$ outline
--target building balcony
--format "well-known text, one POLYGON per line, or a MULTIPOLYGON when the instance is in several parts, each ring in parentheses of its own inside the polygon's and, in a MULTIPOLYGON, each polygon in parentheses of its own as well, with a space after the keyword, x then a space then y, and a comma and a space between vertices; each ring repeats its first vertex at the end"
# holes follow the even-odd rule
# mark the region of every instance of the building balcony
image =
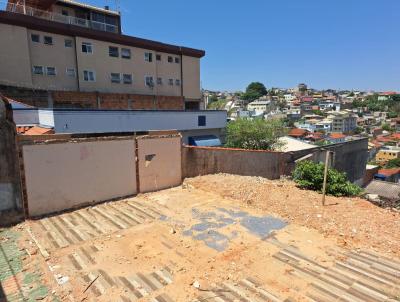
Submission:
POLYGON ((72 16, 68 16, 50 11, 42 10, 24 5, 15 4, 13 3, 6 3, 0 0, 0 7, 6 8, 4 10, 9 12, 21 14, 38 18, 56 22, 78 26, 95 30, 115 33, 119 33, 119 27, 115 25, 76 17, 72 16))

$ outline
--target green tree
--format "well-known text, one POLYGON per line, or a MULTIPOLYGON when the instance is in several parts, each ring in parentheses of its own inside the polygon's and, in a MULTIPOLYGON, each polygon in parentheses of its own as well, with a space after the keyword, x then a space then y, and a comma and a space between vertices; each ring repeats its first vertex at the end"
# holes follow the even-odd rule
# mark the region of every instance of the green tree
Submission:
POLYGON ((221 99, 214 102, 210 103, 209 104, 207 108, 209 110, 224 110, 227 102, 225 99, 221 99))
POLYGON ((361 127, 356 127, 354 131, 355 134, 361 134, 362 133, 364 129, 361 127))
MULTIPOLYGON (((299 187, 306 189, 318 191, 322 190, 324 175, 324 171, 325 165, 321 163, 314 163, 314 162, 305 160, 298 163, 293 173, 293 180, 297 183, 299 187)), ((327 185, 326 190, 327 194, 337 196, 352 196, 359 195, 362 191, 360 187, 348 181, 347 175, 329 167, 327 177, 327 185)))
POLYGON ((218 97, 214 94, 213 94, 209 96, 208 103, 210 104, 214 102, 217 102, 218 101, 218 97))
POLYGON ((392 168, 399 168, 400 166, 400 159, 398 158, 390 160, 389 160, 386 165, 385 168, 391 169, 392 168))
POLYGON ((242 96, 243 99, 249 101, 253 101, 263 96, 267 95, 268 92, 266 88, 263 83, 257 82, 251 82, 246 89, 246 91, 242 96))
POLYGON ((389 125, 391 124, 386 123, 384 125, 383 123, 381 129, 385 131, 392 132, 393 130, 393 128, 389 125))
POLYGON ((247 119, 238 119, 238 120, 231 122, 227 125, 226 142, 225 147, 257 150, 276 150, 285 145, 278 139, 287 133, 285 128, 282 120, 274 120, 253 119, 255 120, 247 119))

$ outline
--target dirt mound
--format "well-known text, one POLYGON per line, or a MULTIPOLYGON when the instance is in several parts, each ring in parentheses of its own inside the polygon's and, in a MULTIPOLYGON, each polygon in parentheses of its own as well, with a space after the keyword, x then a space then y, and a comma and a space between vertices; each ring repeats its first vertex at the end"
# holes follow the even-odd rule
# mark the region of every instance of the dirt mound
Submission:
POLYGON ((322 195, 316 192, 304 190, 297 188, 294 182, 287 180, 279 180, 273 181, 258 177, 252 177, 223 174, 216 174, 187 179, 184 185, 207 191, 213 191, 224 197, 231 198, 247 205, 281 217, 290 222, 316 229, 328 237, 335 237, 339 245, 350 248, 365 248, 374 249, 379 252, 400 257, 400 213, 392 210, 380 208, 361 198, 339 198, 330 196, 326 197, 326 207, 321 205, 322 195))

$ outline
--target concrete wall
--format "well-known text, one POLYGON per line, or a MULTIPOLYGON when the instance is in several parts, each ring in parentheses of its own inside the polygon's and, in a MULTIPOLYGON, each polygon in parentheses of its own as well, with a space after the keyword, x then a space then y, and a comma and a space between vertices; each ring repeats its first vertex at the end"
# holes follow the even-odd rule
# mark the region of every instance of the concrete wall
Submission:
POLYGON ((184 146, 182 150, 182 171, 183 177, 193 177, 201 175, 220 173, 227 173, 250 176, 259 176, 271 179, 275 179, 280 177, 280 175, 290 175, 295 167, 295 161, 309 154, 313 155, 308 159, 317 162, 325 162, 326 149, 334 152, 332 160, 332 167, 347 174, 348 179, 353 182, 362 185, 366 169, 368 150, 368 139, 357 140, 324 147, 318 147, 311 149, 285 153, 223 148, 210 148, 192 147, 184 146))
POLYGON ((12 114, 11 107, 0 97, 0 211, 19 209, 22 207, 21 202, 20 179, 18 159, 18 153, 16 145, 16 129, 12 119, 12 114))
POLYGON ((185 130, 226 128, 226 111, 189 111, 185 112, 181 111, 95 111, 75 111, 61 110, 63 111, 54 110, 54 125, 56 133, 101 133, 124 132, 160 130, 185 130), (198 118, 201 114, 206 116, 206 126, 198 126, 198 118))
POLYGON ((136 194, 135 142, 133 138, 121 140, 106 140, 57 143, 26 145, 22 146, 23 152, 27 197, 28 211, 30 216, 36 216, 72 208, 78 206, 125 196, 136 194))
POLYGON ((212 148, 192 147, 184 146, 182 149, 182 173, 184 178, 210 174, 222 173, 226 173, 249 176, 259 176, 271 179, 278 179, 284 172, 287 155, 280 152, 257 151, 223 148, 212 148))
POLYGON ((180 184, 182 179, 181 158, 181 138, 176 136, 174 137, 148 137, 138 138, 137 142, 138 146, 138 156, 140 192, 144 193, 145 192, 155 191, 176 186, 180 184))
POLYGON ((12 85, 32 88, 32 76, 28 43, 27 38, 27 28, 5 24, 1 24, 0 29, 0 39, 1 43, 0 48, 0 83, 6 85, 12 85))

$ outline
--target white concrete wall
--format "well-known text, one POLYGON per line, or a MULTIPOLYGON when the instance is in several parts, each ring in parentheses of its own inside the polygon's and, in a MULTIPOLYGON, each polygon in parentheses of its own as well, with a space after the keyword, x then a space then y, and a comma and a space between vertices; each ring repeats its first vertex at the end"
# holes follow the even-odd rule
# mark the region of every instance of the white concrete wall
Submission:
POLYGON ((39 124, 43 126, 52 127, 54 127, 54 115, 52 110, 38 110, 39 120, 39 124))
POLYGON ((83 142, 71 142, 37 145, 23 145, 23 152, 29 212, 30 216, 37 216, 72 208, 77 206, 135 194, 137 193, 136 182, 135 143, 133 139, 122 140, 83 142))
POLYGON ((186 111, 92 111, 54 111, 55 133, 103 133, 159 130, 188 130, 209 129, 226 128, 226 123, 227 115, 225 111, 202 111, 196 112, 186 111), (206 115, 206 126, 198 126, 198 116, 206 115))

